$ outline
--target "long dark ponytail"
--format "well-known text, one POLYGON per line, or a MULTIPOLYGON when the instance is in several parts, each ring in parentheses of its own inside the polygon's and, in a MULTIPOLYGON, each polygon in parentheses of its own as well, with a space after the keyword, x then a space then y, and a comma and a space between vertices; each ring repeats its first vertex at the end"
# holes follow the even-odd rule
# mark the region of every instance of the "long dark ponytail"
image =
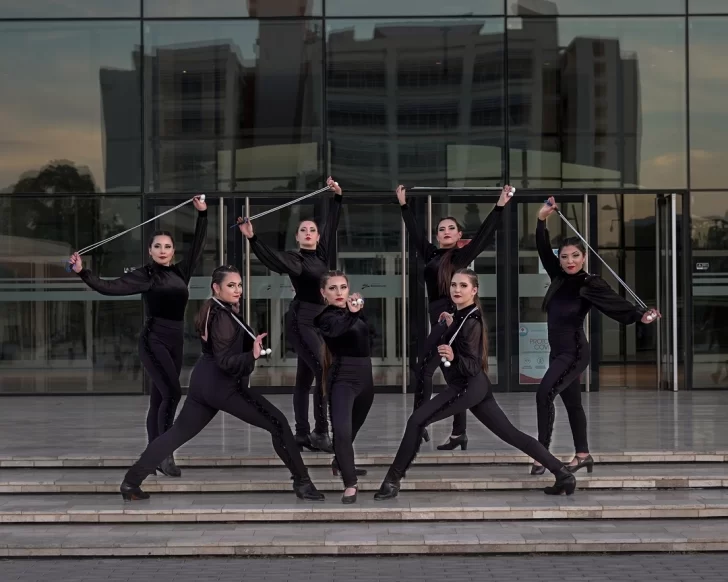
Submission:
MULTIPOLYGON (((438 286, 442 296, 449 296, 449 290, 454 270, 452 264, 452 257, 453 251, 458 247, 454 247, 443 254, 438 269, 438 286)), ((463 228, 457 220, 457 219, 451 216, 447 216, 438 220, 438 227, 444 221, 448 220, 454 222, 459 233, 463 233, 463 228)))
MULTIPOLYGON (((481 302, 477 293, 474 297, 474 304, 479 309, 481 317, 481 332, 482 358, 482 368, 484 372, 488 373, 488 330, 481 302)), ((471 285, 477 289, 479 286, 478 275, 472 270, 468 268, 464 268, 462 269, 458 269, 453 275, 461 274, 467 276, 471 285)))
MULTIPOLYGON (((559 277, 553 279, 544 297, 542 304, 542 311, 546 312, 549 304, 555 294, 562 285, 563 284, 566 273, 562 273, 559 277)), ((559 258, 563 249, 568 246, 575 246, 580 252, 586 256, 586 247, 580 238, 576 237, 568 237, 563 239, 562 239, 558 247, 557 256, 559 258)), ((578 274, 573 276, 578 276, 578 274)))
MULTIPOLYGON (((196 330, 201 337, 206 336, 206 326, 210 309, 213 301, 211 297, 203 302, 203 303, 195 318, 194 324, 196 330)), ((210 288, 214 297, 214 291, 213 284, 221 286, 227 275, 233 273, 240 274, 236 267, 227 265, 216 267, 211 276, 210 288)))
MULTIPOLYGON (((322 392, 325 397, 328 392, 327 382, 328 380, 328 374, 333 362, 333 355, 327 346, 326 342, 322 342, 321 355, 322 377, 322 392)), ((339 270, 332 270, 327 272, 322 276, 320 284, 320 289, 325 289, 326 286, 329 280, 334 277, 342 277, 346 280, 348 285, 349 281, 347 275, 343 272, 339 270)))

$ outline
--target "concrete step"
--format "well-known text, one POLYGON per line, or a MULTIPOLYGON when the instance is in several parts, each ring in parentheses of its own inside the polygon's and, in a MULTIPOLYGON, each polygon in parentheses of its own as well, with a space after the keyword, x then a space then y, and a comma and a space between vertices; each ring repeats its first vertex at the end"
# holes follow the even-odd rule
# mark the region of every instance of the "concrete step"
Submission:
POLYGON ((404 492, 395 500, 376 503, 369 492, 362 492, 356 505, 346 506, 341 504, 339 494, 330 494, 324 503, 299 502, 291 493, 250 493, 154 495, 150 500, 125 504, 120 497, 97 494, 84 494, 64 496, 22 495, 0 495, 0 523, 108 523, 131 522, 141 524, 156 522, 327 522, 424 521, 610 519, 660 519, 728 517, 728 491, 716 489, 682 491, 600 492, 579 491, 573 496, 551 497, 539 492, 454 492, 446 493, 404 492))
MULTIPOLYGON (((130 455, 86 455, 75 454, 52 456, 16 455, 0 455, 0 468, 82 468, 87 467, 128 468, 139 457, 130 455)), ((599 464, 665 463, 722 463, 728 461, 728 451, 663 451, 600 452, 591 454, 599 464)), ((489 452, 477 451, 448 451, 420 452, 415 462, 421 465, 453 465, 528 464, 532 461, 520 452, 514 450, 489 452)), ((190 455, 183 452, 174 455, 179 467, 205 467, 228 466, 251 467, 282 466, 280 459, 274 455, 246 455, 242 453, 234 455, 190 455)), ((397 446, 386 452, 357 454, 357 463, 362 466, 375 465, 387 466, 391 463, 397 446)), ((307 466, 329 466, 332 456, 328 454, 306 452, 304 456, 307 466)), ((565 461, 570 461, 574 454, 562 451, 554 454, 565 461)))
POLYGON ((237 556, 254 555, 462 554, 636 552, 699 552, 728 550, 728 520, 637 520, 625 519, 616 521, 571 520, 530 522, 522 521, 467 523, 450 521, 417 524, 389 522, 342 524, 313 523, 249 524, 150 524, 88 525, 80 528, 74 525, 54 525, 0 526, 0 557, 77 556, 190 556, 213 555, 237 556))
MULTIPOLYGON (((667 489, 728 488, 728 464, 720 463, 667 464, 647 463, 648 464, 597 465, 591 475, 583 469, 577 473, 580 489, 667 489)), ((497 465, 485 466, 465 465, 427 466, 419 465, 411 468, 402 484, 403 490, 428 491, 507 490, 539 490, 553 482, 552 475, 534 476, 528 475, 528 466, 497 465)), ((150 493, 290 492, 291 484, 287 471, 282 467, 262 467, 185 468, 181 478, 151 477, 144 482, 144 489, 150 493)), ((0 493, 117 493, 124 470, 103 468, 43 469, 8 469, 0 473, 0 493)), ((342 481, 324 467, 311 468, 311 477, 321 491, 341 492, 342 481)), ((386 466, 368 466, 369 474, 360 479, 360 491, 372 491, 377 490, 387 470, 386 466)))

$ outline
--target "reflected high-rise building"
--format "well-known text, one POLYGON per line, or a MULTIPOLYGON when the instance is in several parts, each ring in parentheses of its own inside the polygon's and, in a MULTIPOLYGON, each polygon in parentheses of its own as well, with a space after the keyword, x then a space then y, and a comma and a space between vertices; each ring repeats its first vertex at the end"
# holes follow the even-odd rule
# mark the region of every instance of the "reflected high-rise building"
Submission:
POLYGON ((503 32, 483 33, 486 24, 455 23, 412 26, 378 25, 362 39, 358 27, 329 34, 328 74, 327 103, 333 171, 353 178, 358 187, 389 188, 393 184, 414 179, 421 185, 448 184, 484 184, 496 182, 501 175, 503 134, 508 130, 511 172, 527 186, 532 176, 539 179, 534 185, 560 187, 573 180, 636 184, 640 141, 640 101, 638 66, 635 56, 622 56, 618 39, 577 38, 566 47, 559 46, 558 19, 552 18, 518 20, 508 31, 507 108, 504 73, 503 32), (615 148, 614 143, 622 139, 625 145, 615 148), (605 104, 620 104, 609 109, 605 104))
POLYGON ((639 175, 641 143, 641 103, 639 87, 639 65, 635 55, 622 55, 619 41, 615 39, 576 38, 564 51, 561 60, 561 88, 563 119, 561 131, 563 136, 562 159, 566 163, 604 171, 603 176, 591 175, 590 181, 603 181, 613 185, 616 179, 622 186, 639 185, 639 175))

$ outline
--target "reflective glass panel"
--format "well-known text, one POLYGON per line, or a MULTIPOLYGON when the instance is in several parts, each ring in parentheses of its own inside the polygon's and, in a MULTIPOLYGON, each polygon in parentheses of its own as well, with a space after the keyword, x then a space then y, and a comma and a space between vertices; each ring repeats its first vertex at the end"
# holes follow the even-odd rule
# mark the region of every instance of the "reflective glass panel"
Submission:
POLYGON ((689 49, 690 61, 690 138, 691 188, 728 188, 728 145, 725 138, 725 129, 728 125, 728 109, 726 105, 726 95, 728 95, 728 77, 724 63, 728 62, 728 40, 725 33, 728 22, 728 18, 710 17, 690 18, 690 45, 689 49))
POLYGON ((73 22, 0 22, 0 76, 13 82, 5 82, 0 97, 3 133, 0 143, 0 187, 14 191, 28 191, 27 178, 38 179, 41 192, 88 192, 139 192, 141 176, 141 107, 137 49, 140 41, 140 22, 96 21, 73 22), (80 175, 89 176, 85 183, 79 183, 73 171, 65 177, 48 176, 44 169, 47 165, 76 167, 80 175))
POLYGON ((623 187, 678 188, 686 187, 686 131, 685 18, 598 18, 524 18, 508 20, 510 168, 513 184, 533 188, 623 187))
POLYGON ((148 188, 153 191, 265 191, 278 190, 291 191, 312 189, 321 183, 321 78, 322 56, 321 23, 314 20, 266 20, 233 21, 153 21, 145 24, 145 92, 147 116, 145 123, 145 150, 148 188))
POLYGON ((495 185, 501 180, 504 136, 503 95, 503 19, 463 19, 452 20, 327 20, 327 107, 328 135, 332 174, 346 176, 349 189, 391 189, 399 183, 413 185, 495 185))

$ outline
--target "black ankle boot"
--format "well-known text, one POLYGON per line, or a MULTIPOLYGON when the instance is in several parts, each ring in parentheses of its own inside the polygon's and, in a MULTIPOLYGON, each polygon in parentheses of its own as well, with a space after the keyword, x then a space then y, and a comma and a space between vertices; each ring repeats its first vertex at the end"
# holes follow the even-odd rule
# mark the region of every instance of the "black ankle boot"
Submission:
POLYGON ((303 452, 305 448, 306 449, 313 452, 317 452, 319 450, 312 446, 311 441, 309 434, 295 434, 295 440, 299 450, 303 452))
POLYGON ((392 499, 397 497, 399 492, 400 486, 398 482, 390 481, 385 479, 381 485, 379 489, 374 495, 374 500, 379 501, 387 500, 392 499))
POLYGON ((448 440, 448 441, 436 447, 439 450, 453 450, 460 446, 463 451, 467 450, 468 440, 467 434, 463 432, 463 434, 453 438, 451 435, 448 440))
POLYGON ((390 469, 387 474, 379 489, 374 496, 374 500, 381 501, 396 498, 400 489, 400 478, 397 473, 390 469))
POLYGON ((181 471, 176 464, 172 455, 163 460, 157 468, 157 472, 158 471, 167 476, 176 478, 181 476, 181 471))
POLYGON ((140 500, 145 500, 150 498, 150 495, 142 490, 139 486, 135 486, 128 483, 125 480, 120 486, 120 490, 122 497, 125 502, 140 500))
POLYGON ((293 478, 293 489, 296 495, 300 499, 310 501, 325 501, 325 496, 316 489, 310 478, 307 476, 303 477, 293 478))
MULTIPOLYGON (((334 476, 340 476, 341 471, 337 460, 335 458, 331 464, 332 472, 334 476)), ((368 472, 366 469, 361 469, 355 466, 355 472, 356 476, 366 476, 368 472)))
POLYGON ((561 495, 563 494, 570 495, 574 493, 576 486, 576 477, 564 466, 555 474, 556 480, 553 486, 551 486, 544 488, 544 493, 548 495, 561 495))
POLYGON ((333 454, 334 450, 329 436, 327 433, 319 433, 314 431, 309 435, 311 446, 320 451, 327 453, 333 454))

